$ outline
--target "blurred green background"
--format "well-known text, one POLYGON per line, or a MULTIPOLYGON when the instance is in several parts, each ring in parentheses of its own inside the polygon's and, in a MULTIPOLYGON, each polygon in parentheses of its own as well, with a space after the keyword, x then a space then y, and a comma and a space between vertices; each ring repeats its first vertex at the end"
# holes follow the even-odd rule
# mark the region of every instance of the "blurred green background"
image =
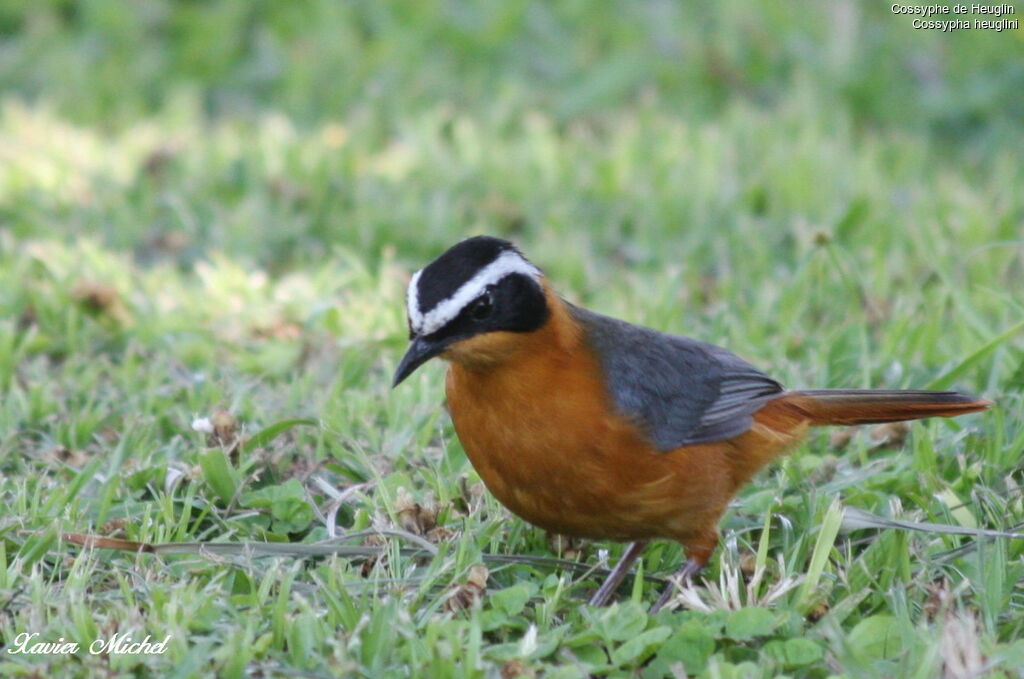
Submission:
POLYGON ((59 201, 17 166, 20 152, 42 165, 75 139, 88 146, 58 163, 50 182, 82 183, 96 203, 79 218, 78 233, 100 234, 117 246, 137 245, 149 230, 175 225, 165 201, 148 199, 145 168, 159 167, 167 188, 194 214, 193 236, 203 249, 225 247, 276 268, 313 256, 326 243, 344 243, 369 256, 386 241, 419 256, 435 252, 455 236, 479 230, 590 230, 618 243, 636 231, 703 230, 737 203, 772 227, 764 245, 778 246, 782 224, 797 212, 818 223, 838 218, 827 209, 856 196, 855 159, 843 145, 910 139, 910 148, 880 150, 896 181, 907 152, 946 162, 950 172, 983 180, 997 157, 1014 158, 1024 125, 1024 42, 1020 31, 919 31, 881 2, 641 2, 624 5, 601 2, 329 2, 325 0, 176 2, 99 0, 84 2, 11 0, 0 7, 0 88, 4 96, 3 220, 22 234, 60 213, 59 201), (831 144, 835 162, 792 170, 826 194, 810 204, 788 199, 763 181, 789 159, 800 165, 805 144, 831 144), (73 129, 32 132, 19 126, 25 106, 73 129), (149 160, 103 158, 102 148, 120 142, 149 160), (218 131, 227 124, 246 142, 217 152, 218 131), (693 206, 694 182, 715 182, 702 206, 693 206), (549 146, 548 156, 521 151, 524 136, 549 146), (305 150, 275 148, 281 135, 307 141, 305 150), (111 213, 127 203, 136 211, 130 225, 111 213), (664 154, 667 177, 657 176, 650 154, 664 154), (708 167, 706 178, 687 165, 730 162, 736 167, 708 167), (40 194, 28 206, 15 199, 35 188, 40 194), (631 154, 630 166, 610 169, 620 154, 631 154), (216 216, 201 207, 208 196, 219 203, 216 216), (701 145, 702 130, 718 130, 718 138, 701 145), (645 191, 661 191, 657 211, 645 191))
POLYGON ((933 134, 962 148, 967 140, 979 144, 1021 124, 1022 54, 1020 32, 961 31, 948 35, 911 28, 911 17, 892 14, 888 5, 852 1, 775 3, 654 1, 629 4, 578 1, 543 3, 509 0, 499 3, 267 1, 171 2, 99 0, 85 3, 12 1, 4 3, 0 23, 4 44, 2 83, 6 94, 49 102, 75 122, 111 129, 174 107, 176 101, 192 99, 207 116, 258 116, 272 109, 305 126, 328 118, 372 116, 385 139, 413 112, 440 106, 506 120, 540 108, 558 124, 601 117, 642 103, 687 118, 711 120, 738 99, 769 109, 795 96, 811 96, 860 128, 898 128, 933 134))
MULTIPOLYGON (((885 3, 863 1, 529 2, 6 0, 0 4, 0 498, 10 510, 0 515, 0 643, 27 631, 84 642, 113 630, 174 637, 166 656, 0 656, 0 675, 241 676, 299 671, 313 675, 423 676, 780 676, 1020 677, 1024 661, 1024 541, 981 539, 975 529, 1021 530, 1024 432, 1024 32, 916 30, 885 3), (743 573, 743 594, 700 587, 705 607, 646 616, 655 588, 638 583, 607 611, 582 605, 597 579, 548 562, 556 548, 543 533, 508 515, 481 487, 442 410, 441 365, 428 365, 393 392, 389 380, 406 341, 403 295, 408 276, 459 239, 479 232, 513 238, 568 298, 627 320, 724 344, 792 387, 954 387, 996 400, 992 413, 845 438, 824 432, 754 479, 722 522, 725 541, 707 574, 743 573), (82 549, 57 541, 58 530, 153 542, 317 542, 337 531, 391 530, 380 561, 167 557, 82 549), (836 503, 886 517, 959 527, 970 534, 839 529, 836 503), (470 568, 490 566, 486 595, 465 611, 450 602, 475 600, 470 568), (228 432, 207 437, 191 423, 228 411, 228 432), (439 554, 425 561, 397 551, 425 539, 439 554), (436 530, 408 518, 413 507, 433 507, 436 530)), ((679 564, 678 545, 649 548, 644 572, 664 577, 679 564)), ((564 556, 593 565, 607 544, 575 545, 564 556)))

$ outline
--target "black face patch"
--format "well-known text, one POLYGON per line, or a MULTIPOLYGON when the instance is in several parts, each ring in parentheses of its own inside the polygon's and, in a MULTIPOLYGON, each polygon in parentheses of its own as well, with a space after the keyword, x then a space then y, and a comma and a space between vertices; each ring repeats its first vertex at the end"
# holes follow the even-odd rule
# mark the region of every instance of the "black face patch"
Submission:
POLYGON ((425 312, 433 308, 440 302, 452 296, 460 287, 471 279, 482 269, 494 261, 503 253, 507 251, 519 252, 511 242, 488 236, 477 236, 457 243, 423 269, 418 282, 417 292, 420 311, 425 312))
POLYGON ((426 338, 435 342, 460 340, 484 333, 496 331, 531 332, 541 327, 547 320, 550 314, 544 294, 539 284, 528 276, 516 273, 508 275, 463 309, 458 316, 426 338))

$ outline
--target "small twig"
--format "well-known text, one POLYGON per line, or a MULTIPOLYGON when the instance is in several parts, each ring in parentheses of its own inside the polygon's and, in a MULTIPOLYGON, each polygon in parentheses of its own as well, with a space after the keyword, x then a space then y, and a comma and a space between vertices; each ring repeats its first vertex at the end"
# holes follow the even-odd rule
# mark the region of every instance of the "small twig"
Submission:
MULTIPOLYGON (((380 529, 355 532, 316 543, 234 542, 188 542, 153 544, 78 533, 62 533, 63 541, 89 548, 100 548, 134 552, 152 553, 161 556, 170 555, 193 554, 206 557, 223 556, 312 558, 330 556, 353 558, 368 558, 380 556, 387 548, 376 546, 354 546, 341 543, 376 535, 387 535, 400 538, 416 545, 416 548, 403 548, 399 550, 400 555, 411 558, 434 557, 438 551, 436 546, 424 539, 409 532, 393 529, 380 529)), ((485 562, 561 569, 576 573, 608 575, 612 569, 557 558, 528 555, 483 554, 482 558, 485 562)), ((666 579, 645 574, 645 581, 664 584, 666 579)))

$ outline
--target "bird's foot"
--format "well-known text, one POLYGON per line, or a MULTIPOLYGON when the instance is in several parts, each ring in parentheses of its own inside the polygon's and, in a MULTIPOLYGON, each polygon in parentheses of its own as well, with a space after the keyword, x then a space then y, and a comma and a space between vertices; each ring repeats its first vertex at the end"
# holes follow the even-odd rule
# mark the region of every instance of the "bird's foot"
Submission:
POLYGON ((702 570, 703 565, 688 559, 680 569, 673 575, 658 599, 649 610, 650 615, 656 613, 670 601, 675 591, 677 583, 681 587, 682 585, 691 580, 702 570))
POLYGON ((628 572, 632 564, 640 555, 647 544, 646 540, 631 543, 605 581, 589 601, 590 606, 602 606, 606 605, 628 572))

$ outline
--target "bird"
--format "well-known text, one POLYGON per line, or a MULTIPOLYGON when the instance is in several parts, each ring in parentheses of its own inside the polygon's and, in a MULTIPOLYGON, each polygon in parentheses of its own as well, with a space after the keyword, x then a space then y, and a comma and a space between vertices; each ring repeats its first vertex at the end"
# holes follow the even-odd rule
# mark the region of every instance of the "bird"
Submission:
POLYGON ((410 277, 405 300, 410 342, 394 373, 393 389, 434 356, 448 362, 444 388, 454 429, 468 457, 487 489, 512 513, 545 530, 567 536, 629 543, 615 568, 588 601, 592 606, 606 605, 650 540, 674 540, 682 545, 686 559, 649 610, 657 611, 672 599, 674 585, 697 576, 719 544, 719 521, 734 496, 760 469, 798 444, 813 426, 884 423, 937 416, 948 417, 984 410, 993 402, 954 391, 856 389, 788 389, 732 352, 710 343, 631 324, 572 304, 555 293, 546 275, 511 242, 487 235, 461 240, 410 277))

